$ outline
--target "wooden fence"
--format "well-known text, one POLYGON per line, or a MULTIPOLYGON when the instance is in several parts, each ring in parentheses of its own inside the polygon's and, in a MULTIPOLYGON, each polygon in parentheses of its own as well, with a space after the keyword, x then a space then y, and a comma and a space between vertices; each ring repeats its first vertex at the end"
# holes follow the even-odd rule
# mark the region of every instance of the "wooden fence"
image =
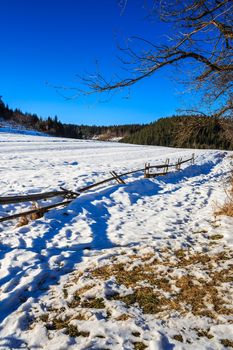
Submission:
POLYGON ((171 164, 168 158, 167 158, 164 164, 156 165, 150 165, 150 163, 146 163, 144 168, 129 171, 124 173, 118 174, 114 171, 110 172, 111 177, 81 188, 74 192, 61 187, 59 191, 54 191, 34 194, 14 196, 0 197, 0 205, 4 205, 16 203, 27 202, 34 202, 39 200, 62 196, 65 200, 57 203, 42 207, 29 210, 0 218, 0 222, 2 222, 15 219, 20 217, 27 216, 37 213, 41 216, 48 211, 54 208, 62 206, 66 206, 83 193, 91 189, 106 183, 116 180, 120 184, 126 184, 122 178, 131 174, 139 172, 143 172, 145 178, 147 178, 166 175, 166 174, 170 173, 169 169, 173 168, 177 171, 181 170, 181 165, 188 162, 194 163, 195 158, 193 153, 191 158, 184 160, 181 158, 178 159, 176 163, 171 164))

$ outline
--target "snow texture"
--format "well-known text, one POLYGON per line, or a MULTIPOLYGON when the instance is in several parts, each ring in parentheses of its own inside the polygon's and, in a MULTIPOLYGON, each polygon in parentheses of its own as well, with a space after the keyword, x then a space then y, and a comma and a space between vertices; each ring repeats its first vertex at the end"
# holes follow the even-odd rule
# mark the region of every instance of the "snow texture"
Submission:
MULTIPOLYGON (((177 329, 188 328, 191 337, 192 319, 175 317, 169 320, 169 327, 152 315, 146 316, 135 306, 129 320, 117 322, 98 311, 92 314, 87 323, 75 320, 81 330, 89 332, 87 337, 73 337, 66 334, 62 330, 50 331, 40 321, 33 323, 41 314, 65 305, 63 294, 64 288, 72 278, 73 274, 92 267, 112 263, 114 258, 123 263, 135 252, 142 254, 152 251, 156 254, 164 249, 190 249, 195 252, 202 252, 207 242, 206 235, 221 233, 223 237, 217 244, 217 250, 231 248, 233 244, 232 219, 223 217, 218 219, 218 224, 213 227, 214 215, 214 205, 224 203, 226 182, 232 162, 230 153, 213 150, 195 150, 195 164, 184 164, 181 171, 152 179, 144 179, 140 172, 125 178, 127 185, 121 185, 113 181, 82 195, 65 208, 51 210, 43 217, 21 227, 17 227, 17 221, 5 222, 0 225, 0 349, 134 349, 133 340, 132 332, 140 334, 139 340, 144 342, 148 349, 225 349, 218 339, 227 338, 233 340, 232 324, 212 325, 213 339, 204 338, 196 344, 184 344, 172 338, 177 329)), ((81 187, 108 177, 111 170, 120 173, 143 167, 145 162, 159 164, 169 157, 171 162, 175 162, 179 157, 190 158, 194 150, 149 146, 142 146, 95 141, 87 141, 28 135, 20 135, 9 133, 0 133, 0 169, 1 173, 0 196, 34 193, 53 190, 58 190, 60 186, 76 191, 81 187)), ((124 294, 131 293, 127 288, 119 287, 113 277, 105 284, 98 282, 92 293, 102 293, 102 297, 115 290, 124 294)), ((29 207, 31 203, 21 203, 0 206, 0 216, 13 214, 29 207)), ((115 301, 116 307, 111 304, 112 314, 116 316, 124 313, 124 306, 115 301)), ((43 205, 54 203, 62 198, 57 198, 39 202, 43 205)), ((204 318, 198 321, 200 327, 205 328, 209 322, 204 318)), ((78 286, 70 282, 72 292, 78 286)), ((175 273, 183 275, 179 269, 175 273)), ((201 275, 203 271, 196 271, 201 275)), ((131 263, 138 264, 137 260, 131 263)))

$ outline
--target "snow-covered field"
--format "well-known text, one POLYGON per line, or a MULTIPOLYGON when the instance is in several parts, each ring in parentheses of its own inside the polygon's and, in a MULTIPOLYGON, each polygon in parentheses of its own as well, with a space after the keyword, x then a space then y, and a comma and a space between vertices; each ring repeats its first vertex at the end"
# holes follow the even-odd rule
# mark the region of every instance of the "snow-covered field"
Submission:
MULTIPOLYGON (((185 164, 182 171, 153 179, 144 179, 140 172, 126 178, 127 186, 112 182, 82 195, 65 208, 52 210, 43 217, 24 226, 17 227, 17 220, 0 224, 0 349, 147 349, 225 349, 233 340, 233 317, 229 307, 232 303, 232 268, 233 222, 231 218, 213 216, 215 208, 225 200, 226 181, 233 162, 228 152, 195 150, 195 165, 185 164)), ((0 196, 33 193, 55 190, 61 186, 75 191, 84 186, 108 177, 111 170, 122 172, 143 167, 145 162, 159 164, 169 158, 174 163, 179 157, 190 158, 194 150, 147 146, 138 146, 106 142, 74 140, 48 137, 0 133, 0 196)), ((29 203, 0 206, 0 217, 29 207, 29 203)), ((59 199, 40 203, 44 205, 59 199)))

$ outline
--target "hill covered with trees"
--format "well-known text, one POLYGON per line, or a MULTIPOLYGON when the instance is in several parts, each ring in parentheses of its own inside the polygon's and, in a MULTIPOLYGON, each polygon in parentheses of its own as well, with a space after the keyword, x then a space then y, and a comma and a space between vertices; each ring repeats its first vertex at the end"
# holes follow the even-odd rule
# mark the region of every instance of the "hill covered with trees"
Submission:
POLYGON ((157 145, 173 147, 204 148, 208 148, 232 150, 233 148, 233 121, 229 119, 200 116, 196 116, 175 116, 168 118, 162 118, 157 121, 146 126, 132 135, 126 137, 121 140, 122 142, 147 145, 157 145))
POLYGON ((54 118, 50 117, 46 119, 41 118, 36 114, 24 113, 18 109, 12 109, 7 106, 0 98, 0 118, 6 122, 14 123, 22 126, 29 129, 45 133, 50 135, 69 138, 90 139, 94 138, 102 140, 108 140, 114 138, 120 138, 132 135, 133 134, 142 129, 145 125, 136 124, 126 125, 100 126, 92 125, 94 126, 83 125, 67 124, 60 122, 56 115, 54 118))
POLYGON ((204 148, 226 149, 233 150, 233 121, 230 119, 209 117, 197 115, 187 116, 187 115, 162 118, 155 122, 145 125, 138 124, 124 125, 102 126, 92 126, 84 125, 66 124, 59 121, 57 117, 44 119, 35 114, 25 113, 18 109, 10 109, 0 98, 0 119, 10 123, 23 126, 27 129, 42 132, 54 136, 71 138, 108 140, 116 138, 123 142, 135 144, 150 145, 156 145, 173 147, 204 148))

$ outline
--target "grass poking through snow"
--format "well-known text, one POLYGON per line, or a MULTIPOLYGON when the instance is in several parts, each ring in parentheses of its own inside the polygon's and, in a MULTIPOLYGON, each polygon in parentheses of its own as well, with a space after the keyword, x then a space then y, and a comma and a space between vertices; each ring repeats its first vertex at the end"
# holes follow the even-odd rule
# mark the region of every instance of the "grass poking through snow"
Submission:
POLYGON ((227 196, 226 200, 222 206, 216 210, 215 214, 218 215, 224 215, 228 216, 233 217, 233 171, 232 171, 229 182, 230 184, 230 189, 226 191, 227 196))
MULTIPOLYGON (((62 317, 60 309, 54 309, 41 315, 36 322, 42 322, 46 327, 48 332, 61 331, 72 337, 89 337, 88 328, 88 322, 97 317, 120 325, 127 324, 132 321, 136 309, 144 317, 153 317, 158 321, 168 322, 175 315, 183 319, 192 317, 199 320, 204 318, 208 319, 209 328, 193 327, 192 332, 196 333, 196 339, 204 338, 211 342, 214 336, 210 330, 210 325, 230 323, 233 315, 232 301, 233 289, 232 285, 233 279, 233 252, 229 249, 224 251, 216 252, 210 245, 210 251, 206 253, 191 252, 183 249, 177 250, 164 250, 157 253, 142 255, 139 251, 133 255, 124 254, 124 264, 122 260, 122 255, 116 256, 105 265, 87 268, 81 273, 73 274, 71 279, 64 285, 62 294, 66 297, 63 301, 66 305, 63 310, 62 317), (73 322, 80 322, 81 328, 73 322)), ((131 342, 134 349, 146 349, 146 342, 142 341, 140 332, 131 330, 131 342)), ((188 343, 193 341, 186 336, 183 329, 170 337, 178 342, 188 343)), ((231 340, 223 339, 222 344, 231 344, 231 340)))

